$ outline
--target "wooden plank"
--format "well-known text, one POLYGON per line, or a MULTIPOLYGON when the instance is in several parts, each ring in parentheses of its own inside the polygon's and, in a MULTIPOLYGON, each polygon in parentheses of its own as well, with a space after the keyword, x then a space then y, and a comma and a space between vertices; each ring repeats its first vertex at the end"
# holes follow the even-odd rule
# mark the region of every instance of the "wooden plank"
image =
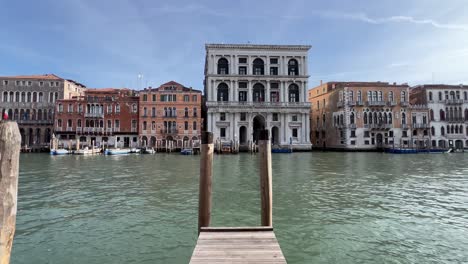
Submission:
POLYGON ((19 165, 19 157, 21 140, 21 136, 16 122, 9 122, 1 121, 0 124, 0 264, 9 264, 15 229, 16 222, 17 204, 18 181, 19 165))
POLYGON ((207 228, 207 232, 202 228, 190 262, 191 264, 204 263, 208 264, 215 263, 274 263, 283 264, 287 262, 284 257, 275 235, 271 228, 244 228, 212 228, 207 228))
POLYGON ((261 130, 259 138, 259 149, 260 158, 259 160, 260 180, 261 208, 261 226, 272 226, 272 177, 271 150, 271 146, 269 138, 269 130, 261 130))
POLYGON ((203 227, 202 226, 201 231, 206 232, 231 232, 250 231, 273 231, 273 227, 269 226, 262 226, 258 227, 203 227))
POLYGON ((200 232, 200 228, 204 227, 208 227, 210 224, 211 213, 212 179, 212 175, 213 155, 214 151, 213 138, 213 134, 210 132, 203 132, 202 135, 201 156, 200 161, 200 171, 199 194, 199 200, 198 223, 198 232, 200 232))

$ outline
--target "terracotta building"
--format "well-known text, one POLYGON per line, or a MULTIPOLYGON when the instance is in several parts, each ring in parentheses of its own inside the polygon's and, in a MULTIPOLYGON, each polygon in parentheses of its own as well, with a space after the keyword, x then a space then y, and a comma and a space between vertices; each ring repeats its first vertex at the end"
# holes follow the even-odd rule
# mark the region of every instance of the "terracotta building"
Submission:
POLYGON ((325 148, 355 150, 369 150, 390 147, 403 147, 411 145, 409 95, 409 86, 405 84, 391 84, 384 82, 328 82, 308 91, 309 101, 312 105, 311 112, 311 138, 314 148, 325 148))
POLYGON ((201 110, 202 95, 201 91, 186 87, 174 81, 170 81, 157 88, 146 88, 139 93, 139 110, 140 114, 139 123, 139 134, 142 146, 156 147, 163 148, 170 145, 176 148, 181 148, 191 146, 193 142, 199 142, 202 127, 201 110))
POLYGON ((56 104, 56 113, 54 130, 60 141, 66 146, 73 140, 80 139, 80 146, 90 146, 94 140, 95 146, 100 146, 104 144, 111 147, 134 147, 138 146, 138 97, 133 90, 127 89, 103 88, 105 89, 87 89, 83 96, 79 96, 68 99, 58 100, 56 104))
POLYGON ((53 130, 54 110, 55 102, 59 99, 65 99, 82 94, 86 87, 76 81, 64 79, 53 74, 45 74, 43 75, 36 75, 16 76, 0 77, 0 105, 1 119, 6 118, 17 121, 20 130, 22 142, 22 146, 37 150, 48 146, 53 130))

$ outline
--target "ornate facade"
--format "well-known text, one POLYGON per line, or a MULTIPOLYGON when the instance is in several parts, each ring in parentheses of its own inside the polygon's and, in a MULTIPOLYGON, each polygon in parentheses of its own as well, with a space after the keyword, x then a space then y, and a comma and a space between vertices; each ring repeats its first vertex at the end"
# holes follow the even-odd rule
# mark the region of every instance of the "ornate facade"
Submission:
POLYGON ((142 146, 157 147, 163 147, 167 146, 167 142, 172 142, 172 146, 176 148, 191 147, 198 143, 200 139, 202 126, 201 111, 202 95, 201 91, 186 87, 176 82, 172 81, 162 85, 157 88, 147 88, 140 92, 139 96, 140 104, 139 110, 140 114, 139 135, 142 146))
POLYGON ((48 145, 52 135, 55 111, 54 110, 55 102, 60 99, 65 99, 82 94, 86 86, 72 80, 67 80, 59 77, 53 74, 46 74, 44 75, 14 76, 4 77, 0 77, 0 110, 2 113, 2 118, 8 117, 8 119, 17 121, 19 126, 22 140, 22 146, 34 148, 42 148, 48 145))
POLYGON ((215 140, 240 144, 241 147, 257 141, 259 129, 270 129, 272 143, 276 146, 290 146, 296 149, 310 149, 309 130, 309 113, 310 105, 307 101, 308 73, 308 52, 311 46, 290 45, 206 44, 205 76, 204 86, 206 105, 206 119, 207 130, 213 132, 215 140))

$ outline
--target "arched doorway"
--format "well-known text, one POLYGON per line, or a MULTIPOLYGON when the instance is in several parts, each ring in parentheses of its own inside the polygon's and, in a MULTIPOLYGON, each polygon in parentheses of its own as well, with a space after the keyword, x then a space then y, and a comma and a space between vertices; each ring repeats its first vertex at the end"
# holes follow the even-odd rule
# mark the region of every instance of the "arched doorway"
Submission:
POLYGON ((253 140, 256 144, 258 141, 258 139, 260 131, 265 129, 265 119, 262 115, 258 115, 254 117, 253 122, 253 140))
POLYGON ((456 139, 455 144, 456 149, 463 149, 463 141, 461 140, 457 140, 456 139))
POLYGON ((376 135, 376 139, 377 147, 380 147, 378 148, 382 147, 383 143, 383 137, 381 133, 379 133, 376 135))
POLYGON ((141 139, 141 143, 143 147, 146 147, 148 142, 148 140, 146 136, 143 136, 141 139))
POLYGON ((189 137, 185 136, 184 135, 183 142, 183 148, 188 148, 189 146, 189 137))
POLYGON ((156 139, 153 135, 153 137, 151 137, 151 144, 150 142, 151 146, 152 147, 156 147, 156 139))
POLYGON ((239 140, 239 144, 246 144, 247 142, 247 128, 245 126, 241 126, 239 129, 239 136, 240 136, 239 140))
POLYGON ((272 139, 272 144, 277 145, 279 144, 279 128, 275 126, 272 129, 271 135, 272 139))

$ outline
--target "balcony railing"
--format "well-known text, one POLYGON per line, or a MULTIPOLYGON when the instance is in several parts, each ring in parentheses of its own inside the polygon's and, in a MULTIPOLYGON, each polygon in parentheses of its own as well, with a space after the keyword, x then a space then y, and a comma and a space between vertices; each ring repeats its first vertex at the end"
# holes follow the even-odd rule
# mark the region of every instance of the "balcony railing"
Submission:
POLYGON ((447 99, 446 101, 445 99, 445 104, 451 105, 462 104, 464 103, 464 100, 458 99, 447 99))
POLYGON ((83 130, 82 127, 77 127, 76 129, 76 133, 82 133, 83 130))
POLYGON ((306 102, 257 102, 237 101, 233 102, 227 101, 208 101, 210 102, 206 102, 206 106, 211 107, 221 106, 230 107, 241 107, 262 108, 270 108, 285 107, 289 107, 304 108, 302 107, 310 108, 311 104, 312 103, 306 102))
POLYGON ((131 132, 137 132, 137 128, 133 127, 131 128, 131 132))
POLYGON ((343 103, 344 102, 340 101, 338 102, 337 103, 337 108, 339 108, 343 107, 343 103))
POLYGON ((445 120, 450 123, 462 123, 467 121, 462 118, 450 118, 445 120))
POLYGON ((356 102, 354 101, 348 101, 346 102, 347 106, 355 106, 356 104, 356 102))
POLYGON ((364 101, 358 101, 360 100, 356 101, 356 105, 359 106, 364 106, 364 101))
POLYGON ((390 101, 386 104, 389 106, 396 106, 397 104, 397 102, 395 101, 390 101))
POLYGON ((368 101, 366 102, 367 106, 385 106, 386 104, 386 102, 384 101, 368 101))
POLYGON ((85 117, 94 118, 102 118, 104 117, 104 113, 85 113, 85 117))
POLYGON ((72 132, 73 131, 73 127, 67 127, 66 130, 68 132, 72 132))
POLYGON ((391 124, 386 124, 380 123, 382 124, 365 124, 364 126, 365 128, 376 129, 390 129, 394 126, 391 124))
POLYGON ((160 132, 162 134, 178 134, 178 130, 176 129, 161 129, 160 132))
POLYGON ((429 128, 429 124, 419 123, 413 123, 412 126, 413 128, 418 129, 427 129, 429 128))
POLYGON ((55 131, 60 132, 62 131, 62 127, 57 127, 56 126, 55 131))
POLYGON ((42 125, 50 125, 54 123, 54 121, 52 120, 17 120, 17 123, 20 124, 32 124, 37 125, 35 124, 42 125))
POLYGON ((400 104, 402 107, 407 107, 409 104, 409 102, 405 101, 401 101, 400 104))
POLYGON ((168 116, 164 115, 166 116, 163 116, 163 118, 177 118, 177 115, 168 116))

